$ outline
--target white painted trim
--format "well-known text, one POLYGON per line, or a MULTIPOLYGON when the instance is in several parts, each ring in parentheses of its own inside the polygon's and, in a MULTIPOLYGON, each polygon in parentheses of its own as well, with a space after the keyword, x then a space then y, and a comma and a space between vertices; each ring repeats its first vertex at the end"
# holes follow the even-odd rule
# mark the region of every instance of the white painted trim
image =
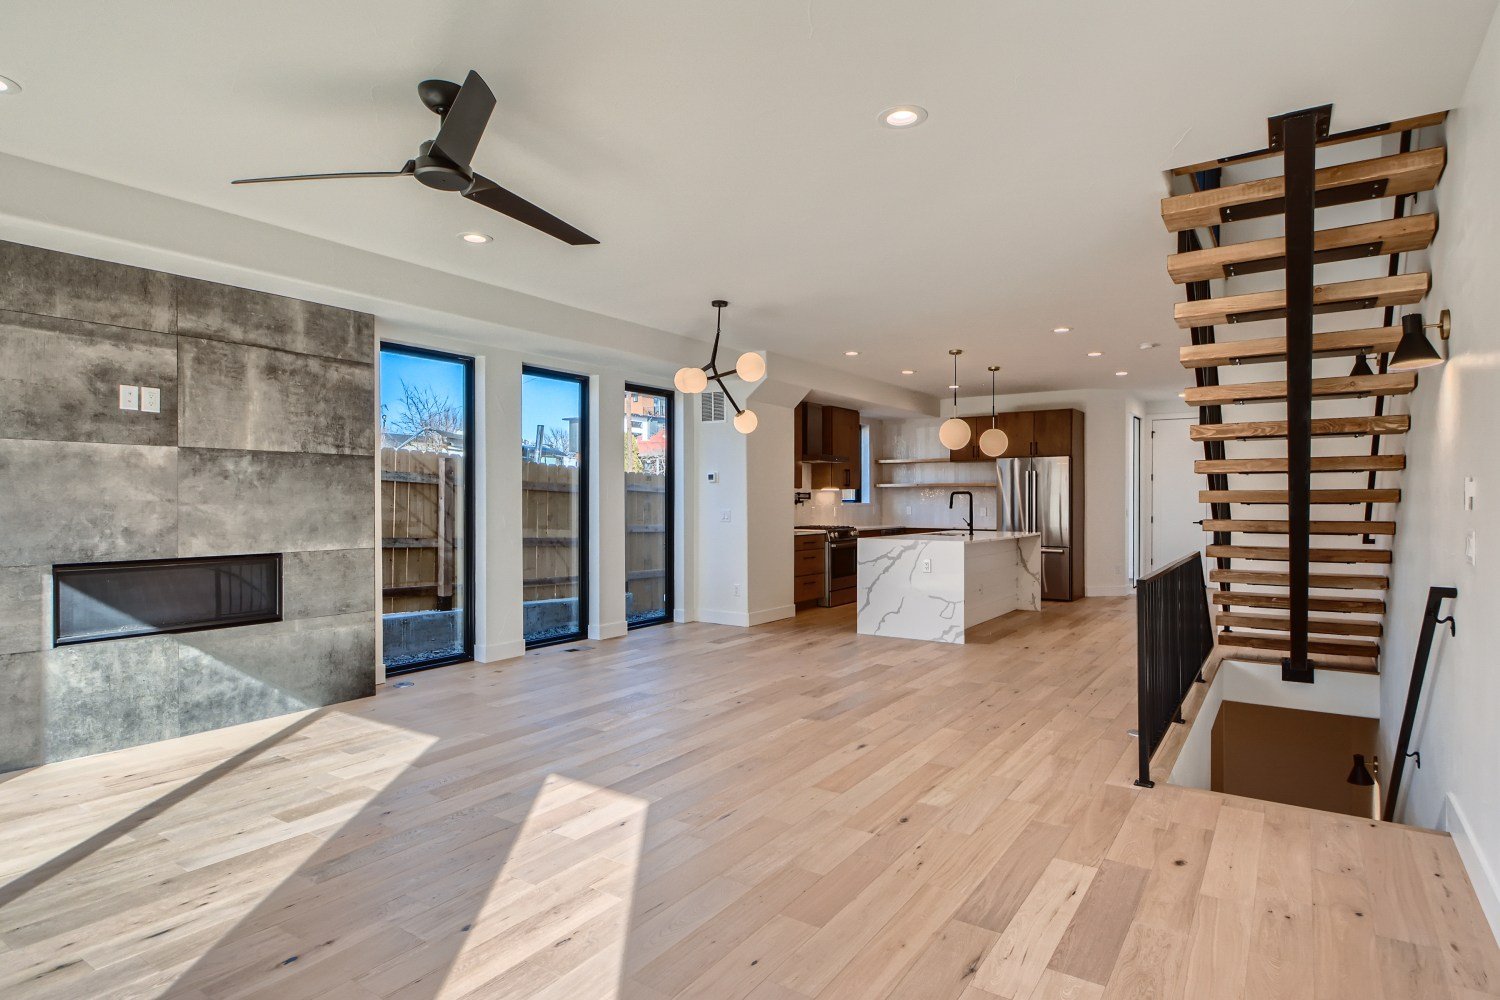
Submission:
POLYGON ((702 622, 739 627, 751 627, 793 617, 795 613, 795 605, 785 605, 749 612, 742 612, 699 608, 696 620, 702 622))
POLYGON ((1444 797, 1443 828, 1451 835, 1494 936, 1500 940, 1500 882, 1469 825, 1467 819, 1454 794, 1450 792, 1444 797))
POLYGON ((595 641, 605 639, 624 637, 629 631, 627 622, 623 620, 592 625, 588 628, 588 638, 595 641))
POLYGON ((1205 696, 1196 713, 1185 723, 1189 728, 1167 780, 1168 784, 1210 790, 1212 778, 1212 735, 1213 725, 1225 699, 1226 671, 1222 666, 1215 672, 1205 696))
POLYGON ((524 640, 512 640, 483 645, 476 644, 474 658, 476 662, 485 663, 492 663, 523 656, 525 652, 524 640))
POLYGON ((750 612, 748 616, 750 626, 759 625, 794 617, 796 612, 794 604, 787 604, 750 612))

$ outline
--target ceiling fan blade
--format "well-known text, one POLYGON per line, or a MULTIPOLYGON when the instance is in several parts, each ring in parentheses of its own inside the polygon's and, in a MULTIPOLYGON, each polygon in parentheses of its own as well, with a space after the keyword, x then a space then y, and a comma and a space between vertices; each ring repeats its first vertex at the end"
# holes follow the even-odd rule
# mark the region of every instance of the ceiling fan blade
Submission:
POLYGON ((526 224, 573 246, 598 244, 599 241, 488 179, 475 174, 473 181, 463 193, 464 197, 526 224))
POLYGON ((410 175, 414 172, 415 162, 410 160, 401 169, 394 171, 341 172, 249 178, 232 180, 232 184, 245 184, 328 179, 362 178, 367 177, 390 177, 410 175))
POLYGON ((467 173, 473 157, 496 103, 493 93, 477 72, 471 70, 444 118, 438 133, 431 149, 467 173))

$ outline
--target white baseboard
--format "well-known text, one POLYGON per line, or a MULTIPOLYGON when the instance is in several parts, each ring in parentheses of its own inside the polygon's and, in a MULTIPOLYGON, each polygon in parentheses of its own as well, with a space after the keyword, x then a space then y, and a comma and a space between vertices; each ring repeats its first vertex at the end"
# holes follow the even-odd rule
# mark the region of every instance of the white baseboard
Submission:
POLYGON ((789 604, 750 612, 748 623, 753 626, 794 617, 796 613, 795 604, 789 604))
POLYGON ((750 612, 728 611, 700 608, 697 613, 697 621, 714 624, 742 627, 750 627, 795 616, 795 605, 785 605, 750 612))
POLYGON ((588 638, 593 641, 621 637, 627 634, 629 630, 627 622, 623 621, 603 623, 596 626, 591 626, 588 630, 588 638))
POLYGON ((513 640, 509 641, 480 645, 476 644, 474 652, 474 658, 476 662, 491 663, 522 656, 526 653, 524 640, 513 640))
POLYGON ((1472 831, 1465 815, 1453 793, 1445 797, 1443 827, 1452 837, 1491 929, 1496 938, 1500 940, 1500 882, 1472 831))
POLYGON ((1104 585, 1086 584, 1085 593, 1087 597, 1120 597, 1131 596, 1134 592, 1132 587, 1128 584, 1112 585, 1104 585))

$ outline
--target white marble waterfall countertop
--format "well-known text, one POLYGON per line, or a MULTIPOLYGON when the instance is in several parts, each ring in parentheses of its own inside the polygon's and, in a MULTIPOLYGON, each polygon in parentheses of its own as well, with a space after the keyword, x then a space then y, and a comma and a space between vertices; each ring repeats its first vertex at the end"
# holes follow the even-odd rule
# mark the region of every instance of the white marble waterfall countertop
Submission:
POLYGON ((1040 611, 1040 536, 1035 533, 1002 532, 961 530, 860 538, 858 542, 858 633, 962 644, 968 628, 1015 610, 1040 611))

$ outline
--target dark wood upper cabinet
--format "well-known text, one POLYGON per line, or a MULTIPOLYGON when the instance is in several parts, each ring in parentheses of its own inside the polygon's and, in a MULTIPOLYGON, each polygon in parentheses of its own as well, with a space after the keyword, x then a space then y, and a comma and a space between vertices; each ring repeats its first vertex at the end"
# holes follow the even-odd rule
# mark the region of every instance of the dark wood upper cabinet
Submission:
POLYGON ((812 489, 859 489, 863 473, 861 447, 860 415, 857 410, 826 405, 821 407, 823 448, 825 453, 845 457, 845 462, 818 462, 810 465, 812 489))
POLYGON ((1006 449, 1000 457, 1021 457, 1033 454, 1032 446, 1034 438, 1034 419, 1037 414, 1032 411, 1024 411, 997 414, 996 425, 1006 433, 1008 441, 1006 449))
POLYGON ((1035 446, 1031 454, 1046 457, 1065 457, 1073 454, 1073 424, 1075 411, 1066 409, 1038 411, 1031 414, 1033 427, 1032 440, 1035 446))

